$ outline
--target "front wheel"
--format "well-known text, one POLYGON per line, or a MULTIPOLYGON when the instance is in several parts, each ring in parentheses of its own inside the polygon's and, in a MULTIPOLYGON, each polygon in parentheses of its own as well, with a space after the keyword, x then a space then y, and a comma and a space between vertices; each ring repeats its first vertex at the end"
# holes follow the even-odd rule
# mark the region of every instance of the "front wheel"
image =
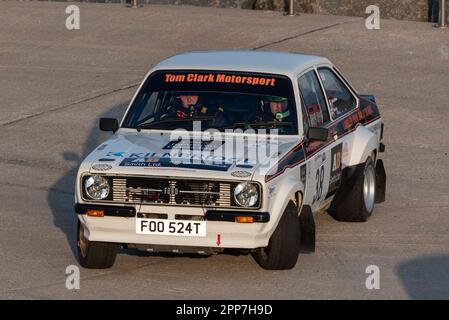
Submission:
POLYGON ((297 263, 300 247, 300 227, 297 207, 290 201, 276 229, 270 239, 268 247, 257 249, 253 255, 255 259, 262 268, 272 270, 284 270, 293 268, 297 263))
POLYGON ((114 243, 100 242, 90 241, 85 238, 84 232, 84 228, 78 220, 77 244, 77 248, 79 261, 81 266, 85 268, 103 269, 112 267, 115 261, 119 246, 118 244, 114 243))

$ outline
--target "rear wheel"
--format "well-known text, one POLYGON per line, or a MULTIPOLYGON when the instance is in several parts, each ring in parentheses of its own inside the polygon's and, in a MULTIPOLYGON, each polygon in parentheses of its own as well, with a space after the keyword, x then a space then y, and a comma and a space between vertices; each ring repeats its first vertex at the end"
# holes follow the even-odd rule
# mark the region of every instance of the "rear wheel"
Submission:
POLYGON ((275 231, 270 239, 268 247, 257 249, 253 255, 255 259, 263 269, 278 270, 291 269, 296 265, 298 258, 300 246, 300 228, 297 207, 290 201, 275 231))
POLYGON ((103 269, 112 267, 115 261, 119 246, 118 244, 114 243, 102 242, 98 242, 90 241, 85 238, 84 232, 84 228, 78 220, 77 244, 78 254, 79 261, 82 267, 87 268, 103 269))
POLYGON ((367 221, 372 214, 374 209, 376 182, 376 175, 374 165, 372 159, 369 157, 365 163, 357 168, 355 174, 356 176, 353 185, 343 185, 341 194, 337 194, 331 209, 330 211, 332 216, 339 221, 362 222, 367 221))

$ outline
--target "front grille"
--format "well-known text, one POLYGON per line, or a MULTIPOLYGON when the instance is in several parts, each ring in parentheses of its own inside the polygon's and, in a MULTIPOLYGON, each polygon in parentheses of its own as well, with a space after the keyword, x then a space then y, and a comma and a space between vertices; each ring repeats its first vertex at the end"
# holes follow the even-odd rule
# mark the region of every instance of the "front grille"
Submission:
MULTIPOLYGON (((146 202, 158 204, 170 203, 172 197, 168 191, 173 184, 169 181, 165 180, 154 179, 132 178, 125 179, 113 179, 113 189, 115 192, 115 181, 120 180, 119 182, 125 185, 125 190, 121 189, 122 193, 120 199, 124 199, 126 203, 127 202, 146 202)), ((112 199, 115 201, 115 198, 112 199)))
POLYGON ((162 205, 195 206, 218 207, 233 207, 233 202, 231 199, 231 192, 234 182, 223 182, 203 180, 190 180, 163 178, 133 177, 112 177, 112 193, 114 202, 129 203, 136 203, 162 205))

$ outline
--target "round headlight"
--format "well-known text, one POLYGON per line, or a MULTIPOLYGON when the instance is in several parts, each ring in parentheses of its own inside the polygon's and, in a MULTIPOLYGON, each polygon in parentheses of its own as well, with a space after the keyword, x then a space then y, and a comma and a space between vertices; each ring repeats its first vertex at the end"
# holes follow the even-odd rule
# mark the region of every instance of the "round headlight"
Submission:
POLYGON ((246 182, 238 184, 234 190, 234 198, 237 204, 244 207, 251 207, 255 205, 258 201, 259 194, 258 193, 257 187, 253 184, 252 184, 246 182))
POLYGON ((109 183, 107 179, 99 175, 95 175, 86 179, 84 185, 85 191, 88 196, 92 199, 97 200, 102 200, 108 197, 110 190, 110 188, 109 183))

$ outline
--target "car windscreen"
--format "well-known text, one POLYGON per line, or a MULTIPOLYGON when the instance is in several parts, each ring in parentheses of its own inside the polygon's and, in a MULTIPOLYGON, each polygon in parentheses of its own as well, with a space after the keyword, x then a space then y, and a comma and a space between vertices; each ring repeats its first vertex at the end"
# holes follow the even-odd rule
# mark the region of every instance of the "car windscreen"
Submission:
POLYGON ((255 130, 277 128, 279 134, 297 134, 297 117, 292 85, 290 79, 284 76, 268 74, 221 71, 178 70, 166 70, 152 73, 141 88, 125 118, 122 127, 128 128, 147 129, 172 130, 176 129, 197 130, 200 121, 200 130, 215 129, 222 131, 229 129, 251 129, 255 130))

